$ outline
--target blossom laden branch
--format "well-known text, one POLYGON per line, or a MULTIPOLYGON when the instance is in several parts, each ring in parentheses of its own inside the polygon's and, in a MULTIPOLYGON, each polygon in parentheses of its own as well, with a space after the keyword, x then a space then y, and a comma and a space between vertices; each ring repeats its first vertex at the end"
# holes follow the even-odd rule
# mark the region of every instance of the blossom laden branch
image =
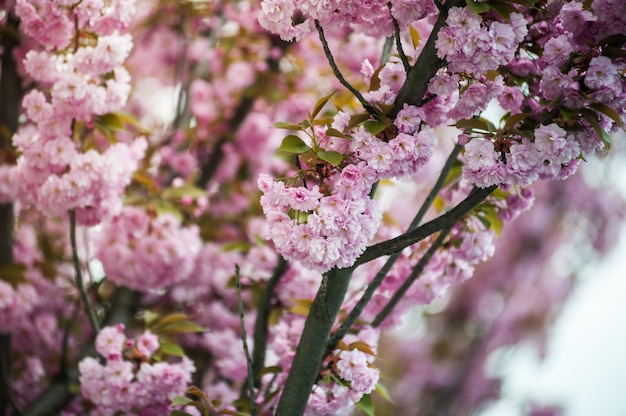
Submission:
POLYGON ((419 278, 427 264, 435 253, 442 245, 445 239, 448 235, 452 227, 447 227, 446 229, 442 230, 436 240, 431 245, 425 254, 421 258, 414 268, 410 275, 407 277, 402 285, 396 292, 392 298, 385 306, 372 322, 372 327, 378 327, 392 312, 400 300, 406 293, 412 284, 419 278))
POLYGON ((437 51, 435 47, 435 42, 440 30, 445 24, 450 8, 455 7, 460 7, 465 5, 465 0, 449 0, 439 9, 440 13, 429 37, 415 64, 411 68, 395 102, 394 106, 389 114, 390 117, 395 117, 405 104, 409 104, 418 106, 423 102, 423 98, 427 88, 428 82, 443 65, 444 61, 437 56, 437 51))
MULTIPOLYGON (((400 252, 392 253, 383 266, 368 285, 364 293, 357 303, 351 310, 347 317, 343 321, 339 327, 331 337, 326 350, 326 355, 330 354, 335 348, 338 342, 343 339, 346 334, 352 327, 362 312, 373 296, 376 290, 380 287, 388 273, 399 258, 400 252)), ((455 163, 462 148, 460 144, 456 144, 449 156, 435 184, 424 201, 418 212, 406 231, 412 231, 421 223, 426 213, 443 187, 449 174, 455 163)))
POLYGON ((362 255, 358 258, 353 267, 364 264, 377 258, 398 252, 409 246, 418 242, 435 233, 453 225, 497 189, 497 184, 486 188, 475 188, 467 197, 451 210, 413 230, 395 238, 368 247, 362 255))

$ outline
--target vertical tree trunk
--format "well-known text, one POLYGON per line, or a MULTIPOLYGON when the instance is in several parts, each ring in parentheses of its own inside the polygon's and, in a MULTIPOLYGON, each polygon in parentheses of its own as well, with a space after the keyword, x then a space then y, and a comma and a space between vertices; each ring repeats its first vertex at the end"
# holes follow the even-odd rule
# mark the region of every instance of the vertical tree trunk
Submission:
MULTIPOLYGON (((17 128, 20 102, 22 93, 21 88, 21 81, 17 73, 16 64, 13 58, 13 50, 18 43, 17 34, 18 22, 10 13, 1 39, 2 55, 1 59, 0 80, 0 164, 12 161, 11 150, 11 138, 17 128)), ((9 376, 11 364, 11 339, 10 334, 0 334, 0 414, 5 415, 11 404, 9 376)), ((14 221, 13 204, 0 204, 0 266, 13 262, 12 254, 14 221)))

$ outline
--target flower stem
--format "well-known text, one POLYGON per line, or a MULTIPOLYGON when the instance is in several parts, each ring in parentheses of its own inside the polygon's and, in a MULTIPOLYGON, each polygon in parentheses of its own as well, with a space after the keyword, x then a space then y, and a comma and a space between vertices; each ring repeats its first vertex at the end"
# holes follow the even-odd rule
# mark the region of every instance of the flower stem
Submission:
POLYGON ((75 281, 80 293, 80 296, 91 326, 96 335, 99 331, 99 324, 95 313, 92 306, 83 280, 80 261, 79 259, 76 241, 76 229, 75 210, 71 209, 69 212, 70 222, 70 238, 72 250, 72 254, 75 271, 75 281))

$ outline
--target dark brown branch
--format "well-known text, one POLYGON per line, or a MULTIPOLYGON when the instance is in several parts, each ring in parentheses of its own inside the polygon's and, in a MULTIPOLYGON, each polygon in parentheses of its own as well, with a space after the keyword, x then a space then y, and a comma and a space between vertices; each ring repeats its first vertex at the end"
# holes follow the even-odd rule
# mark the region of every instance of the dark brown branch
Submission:
POLYGON ((411 273, 394 295, 372 322, 372 327, 377 327, 387 318, 410 287, 420 276, 432 257, 443 243, 451 228, 449 227, 442 231, 437 238, 431 245, 427 251, 418 262, 411 273))
MULTIPOLYGON (((17 66, 13 56, 13 51, 20 41, 17 36, 18 20, 9 12, 4 27, 0 48, 1 53, 0 74, 0 164, 11 163, 15 162, 11 142, 13 133, 17 130, 20 104, 22 95, 21 80, 17 72, 17 66)), ((11 358, 11 334, 0 334, 0 414, 7 414, 10 408, 14 407, 11 396, 10 388, 11 358)), ((14 220, 13 203, 0 204, 0 266, 13 263, 13 240, 14 220)))
POLYGON ((409 72, 411 67, 409 63, 408 59, 403 49, 401 40, 400 31, 399 25, 397 19, 393 16, 392 9, 392 3, 389 1, 388 6, 394 29, 394 36, 396 44, 396 48, 399 55, 403 64, 404 68, 407 73, 409 72))
POLYGON ((448 0, 445 5, 441 8, 438 18, 426 43, 415 64, 407 74, 407 78, 399 93, 393 108, 388 116, 393 119, 403 107, 404 103, 417 106, 421 105, 430 79, 434 76, 438 69, 442 67, 444 63, 437 55, 435 45, 436 39, 439 31, 445 24, 448 14, 449 9, 453 7, 461 7, 466 4, 465 0, 448 0))
POLYGON ((406 233, 393 239, 382 242, 368 247, 364 253, 359 257, 353 267, 366 263, 380 257, 392 254, 398 252, 411 245, 416 243, 437 232, 452 226, 465 215, 497 189, 497 184, 486 188, 477 188, 455 207, 446 213, 426 223, 412 231, 406 233))
POLYGON ((319 35, 320 40, 322 44, 324 52, 331 68, 335 76, 343 86, 349 90, 358 100, 361 104, 368 112, 372 113, 376 113, 376 112, 357 89, 348 82, 344 77, 340 71, 335 61, 331 51, 326 40, 325 35, 323 29, 318 20, 315 20, 315 25, 319 35))

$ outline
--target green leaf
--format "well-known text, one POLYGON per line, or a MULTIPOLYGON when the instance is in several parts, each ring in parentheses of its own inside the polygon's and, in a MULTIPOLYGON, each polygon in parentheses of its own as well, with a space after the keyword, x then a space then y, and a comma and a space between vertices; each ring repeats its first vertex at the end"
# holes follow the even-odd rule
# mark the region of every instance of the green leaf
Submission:
POLYGON ((276 122, 274 125, 275 128, 291 130, 303 130, 303 127, 300 125, 287 122, 276 122))
POLYGON ((486 217, 491 224, 491 228, 499 238, 503 227, 503 222, 498 214, 497 210, 493 208, 489 208, 484 211, 486 217))
POLYGON ((278 374, 282 372, 283 370, 284 369, 280 366, 269 366, 264 368, 263 368, 261 372, 260 373, 261 376, 267 374, 278 374))
POLYGON ((579 113, 578 112, 577 110, 568 109, 561 106, 558 107, 560 113, 563 118, 563 119, 566 123, 569 119, 577 117, 579 113))
POLYGON ((102 124, 105 125, 112 130, 124 130, 124 124, 120 118, 116 114, 111 112, 98 117, 98 121, 102 124))
POLYGON ((295 135, 287 135, 283 140, 281 144, 277 150, 288 153, 296 154, 300 154, 304 153, 310 149, 303 140, 299 137, 295 135))
POLYGON ((462 119, 453 124, 455 127, 463 129, 479 130, 484 131, 490 131, 489 125, 484 119, 462 119))
POLYGON ((385 386, 379 382, 379 383, 376 384, 375 391, 382 397, 386 400, 391 402, 391 398, 385 386))
POLYGON ((461 175, 462 171, 463 164, 459 160, 455 161, 446 178, 444 182, 444 186, 446 186, 455 180, 461 175))
POLYGON ((344 134, 338 130, 334 128, 331 127, 327 129, 325 133, 327 136, 334 137, 338 137, 348 139, 351 137, 344 134))
POLYGON ((135 128, 144 134, 148 134, 151 132, 147 128, 143 126, 137 117, 131 113, 123 112, 111 112, 119 121, 125 125, 131 126, 135 128))
POLYGON ((179 321, 181 322, 176 322, 160 327, 154 332, 160 335, 170 335, 186 333, 195 332, 206 332, 206 329, 190 321, 179 321))
POLYGON ((491 222, 486 218, 483 215, 477 214, 476 217, 483 225, 486 229, 490 229, 491 227, 491 222))
POLYGON ((169 341, 160 340, 160 345, 159 350, 161 353, 180 357, 185 357, 185 355, 184 351, 181 347, 176 344, 168 342, 169 341))
POLYGON ((173 200, 179 200, 186 196, 188 196, 196 199, 202 197, 206 195, 206 191, 191 184, 184 184, 184 185, 167 189, 163 192, 162 197, 166 199, 173 200))
POLYGON ((530 115, 528 114, 530 113, 517 113, 519 114, 512 115, 508 117, 506 121, 503 130, 507 130, 523 120, 530 115))
POLYGON ((319 151, 318 153, 317 151, 317 156, 322 160, 327 162, 333 165, 333 166, 337 166, 343 159, 344 156, 340 153, 335 151, 319 151))
POLYGON ((356 404, 359 409, 363 412, 369 416, 375 416, 375 414, 374 403, 372 399, 371 394, 366 394, 362 396, 362 398, 356 404))
POLYGON ((336 92, 337 91, 334 91, 317 101, 311 114, 311 119, 315 119, 322 109, 330 99, 336 92))
POLYGON ((479 14, 487 12, 489 9, 489 5, 483 2, 477 2, 473 0, 466 0, 467 4, 472 10, 475 14, 479 14))
POLYGON ((377 135, 383 131, 387 128, 387 125, 386 120, 382 119, 380 120, 368 120, 364 122, 364 126, 367 131, 373 135, 377 135))
POLYGON ((367 113, 359 113, 351 115, 350 119, 346 127, 346 130, 349 130, 358 125, 370 119, 370 114, 366 112, 367 113))
POLYGON ((150 325, 157 319, 159 315, 157 313, 147 310, 142 310, 140 314, 140 318, 144 321, 146 325, 150 325))
POLYGON ((600 125, 598 121, 597 115, 591 110, 584 108, 581 111, 582 116, 590 123, 595 132, 596 132, 603 142, 607 151, 610 150, 612 144, 612 140, 610 136, 600 125))
POLYGON ((175 406, 176 405, 186 405, 194 401, 194 400, 191 399, 185 396, 182 396, 178 395, 173 398, 171 405, 175 406))
POLYGON ((617 125, 623 128, 623 124, 621 120, 620 116, 617 111, 610 107, 602 103, 598 102, 591 103, 591 107, 607 116, 613 120, 617 125))

